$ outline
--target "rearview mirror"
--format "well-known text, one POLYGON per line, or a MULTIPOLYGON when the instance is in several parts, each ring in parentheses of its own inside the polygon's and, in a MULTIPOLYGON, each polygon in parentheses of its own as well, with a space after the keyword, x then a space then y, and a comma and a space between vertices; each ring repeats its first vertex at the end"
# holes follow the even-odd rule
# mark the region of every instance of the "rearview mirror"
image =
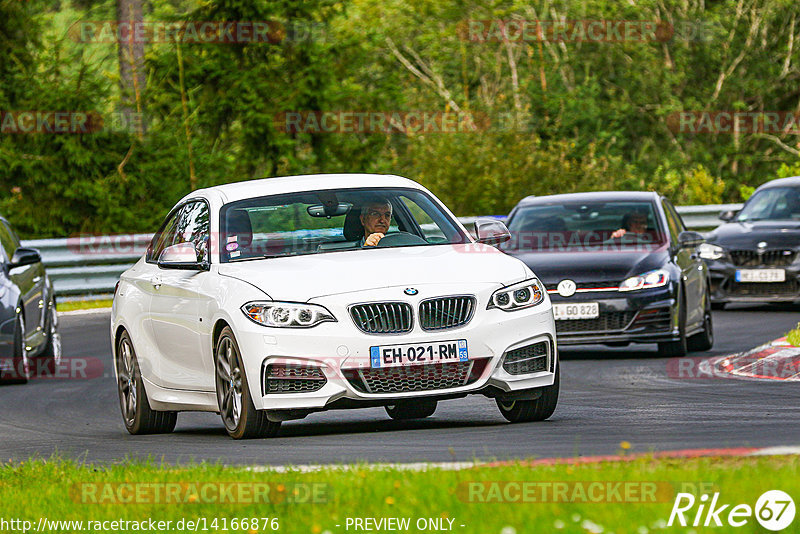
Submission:
POLYGON ((37 249, 21 247, 16 249, 12 256, 9 267, 14 268, 38 263, 42 261, 41 255, 37 249))
POLYGON ((500 221, 492 219, 478 219, 474 222, 475 228, 475 232, 478 242, 491 245, 495 245, 506 242, 511 239, 511 235, 508 229, 504 223, 500 221))
POLYGON ((170 246, 164 249, 160 255, 158 261, 158 266, 162 268, 194 270, 208 270, 207 264, 200 259, 193 243, 187 242, 170 246))
POLYGON ((721 220, 725 222, 729 222, 730 221, 738 214, 738 210, 728 210, 720 213, 718 217, 721 220))
POLYGON ((308 206, 307 211, 308 214, 313 217, 328 217, 345 215, 349 211, 353 204, 344 203, 340 203, 335 205, 323 205, 321 204, 308 206))
POLYGON ((696 247, 705 242, 705 239, 700 233, 692 231, 684 231, 679 234, 678 239, 678 245, 682 248, 692 248, 696 247))

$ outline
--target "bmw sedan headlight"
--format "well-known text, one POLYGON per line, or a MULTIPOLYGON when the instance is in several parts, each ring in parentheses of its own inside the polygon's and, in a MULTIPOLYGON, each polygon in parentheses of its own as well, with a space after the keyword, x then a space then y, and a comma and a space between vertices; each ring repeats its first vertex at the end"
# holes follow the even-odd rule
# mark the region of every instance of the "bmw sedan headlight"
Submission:
POLYGON ((544 298, 544 289, 538 279, 531 279, 497 290, 492 296, 486 309, 497 308, 506 311, 512 311, 532 307, 542 302, 544 298))
POLYGON ((663 269, 659 269, 636 276, 631 277, 622 282, 619 288, 619 291, 630 291, 660 287, 666 285, 669 281, 669 273, 663 269))
POLYGON ((241 309, 248 318, 261 325, 271 327, 306 328, 312 327, 323 322, 336 322, 334 316, 325 308, 319 305, 283 302, 253 302, 244 305, 241 309))
POLYGON ((700 258, 707 260, 717 260, 721 258, 725 255, 725 250, 720 246, 708 243, 702 243, 697 248, 697 252, 700 258))

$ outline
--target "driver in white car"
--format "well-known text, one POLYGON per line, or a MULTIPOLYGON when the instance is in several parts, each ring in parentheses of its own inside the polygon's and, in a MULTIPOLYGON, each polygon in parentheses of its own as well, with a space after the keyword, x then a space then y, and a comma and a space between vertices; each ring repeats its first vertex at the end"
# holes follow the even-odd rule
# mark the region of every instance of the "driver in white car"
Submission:
POLYGON ((389 230, 392 214, 392 207, 391 203, 384 199, 378 199, 364 204, 361 210, 360 220, 364 229, 364 236, 362 246, 376 246, 389 230))

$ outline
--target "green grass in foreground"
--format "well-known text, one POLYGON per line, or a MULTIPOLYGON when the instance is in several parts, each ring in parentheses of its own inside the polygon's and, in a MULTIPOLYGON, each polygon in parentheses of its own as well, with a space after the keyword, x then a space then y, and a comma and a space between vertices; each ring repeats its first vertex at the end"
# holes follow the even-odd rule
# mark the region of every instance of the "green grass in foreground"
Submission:
MULTIPOLYGON (((60 460, 7 463, 0 468, 0 500, 3 518, 28 519, 35 525, 43 516, 50 520, 143 520, 172 521, 167 531, 175 531, 178 520, 200 520, 198 531, 270 532, 275 525, 279 532, 299 533, 356 532, 352 525, 346 530, 347 518, 410 518, 409 532, 419 532, 416 523, 419 518, 441 519, 446 527, 452 518, 452 532, 509 534, 563 532, 643 533, 656 531, 689 532, 685 527, 665 527, 677 491, 687 491, 698 497, 705 491, 720 492, 720 503, 755 505, 758 496, 769 489, 781 489, 798 499, 800 492, 800 459, 796 456, 771 457, 668 459, 641 458, 632 461, 573 466, 566 465, 529 467, 519 464, 454 471, 371 470, 364 466, 305 473, 252 472, 244 469, 202 464, 180 468, 138 463, 105 466, 83 465, 60 460), (519 501, 520 493, 503 485, 506 481, 547 483, 552 492, 555 482, 565 482, 570 489, 564 502, 469 502, 482 499, 502 500, 504 492, 519 501), (585 502, 590 496, 576 490, 583 487, 588 493, 591 481, 609 483, 627 481, 629 489, 658 488, 634 495, 654 497, 657 502, 639 502, 640 496, 629 502, 585 502), (235 493, 244 503, 217 502, 221 484, 241 483, 235 493), (170 503, 137 502, 136 491, 146 500, 173 492, 170 503), (259 518, 257 528, 248 523, 244 529, 232 518, 259 518)), ((694 528, 695 532, 763 532, 752 516, 743 528, 694 528)), ((787 533, 800 524, 799 516, 787 533)), ((541 498, 541 488, 530 496, 541 498)), ((694 518, 696 506, 687 517, 694 518)))
POLYGON ((789 332, 787 335, 787 341, 796 347, 800 347, 800 322, 797 327, 789 332))
POLYGON ((85 300, 63 301, 57 301, 57 310, 60 312, 64 312, 87 309, 110 308, 112 304, 112 299, 102 299, 98 300, 85 300))

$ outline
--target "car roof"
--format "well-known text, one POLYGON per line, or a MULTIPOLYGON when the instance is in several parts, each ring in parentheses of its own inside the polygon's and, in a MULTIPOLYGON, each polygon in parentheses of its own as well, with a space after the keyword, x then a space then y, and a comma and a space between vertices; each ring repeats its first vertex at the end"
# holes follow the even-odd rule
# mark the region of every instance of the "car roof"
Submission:
POLYGON ((776 179, 765 183, 759 186, 757 190, 767 189, 775 187, 800 187, 800 176, 794 176, 796 177, 791 177, 776 179))
POLYGON ((652 201, 658 198, 658 193, 647 191, 611 191, 607 192, 590 192, 561 194, 541 196, 527 196, 516 205, 520 207, 557 202, 569 203, 598 201, 602 202, 617 201, 652 201))
POLYGON ((425 189, 410 179, 394 175, 368 174, 317 174, 315 175, 305 175, 278 177, 236 182, 197 190, 186 196, 182 201, 200 196, 208 197, 216 193, 222 196, 223 202, 229 202, 263 196, 287 193, 330 189, 349 188, 400 187, 404 188, 425 189))

